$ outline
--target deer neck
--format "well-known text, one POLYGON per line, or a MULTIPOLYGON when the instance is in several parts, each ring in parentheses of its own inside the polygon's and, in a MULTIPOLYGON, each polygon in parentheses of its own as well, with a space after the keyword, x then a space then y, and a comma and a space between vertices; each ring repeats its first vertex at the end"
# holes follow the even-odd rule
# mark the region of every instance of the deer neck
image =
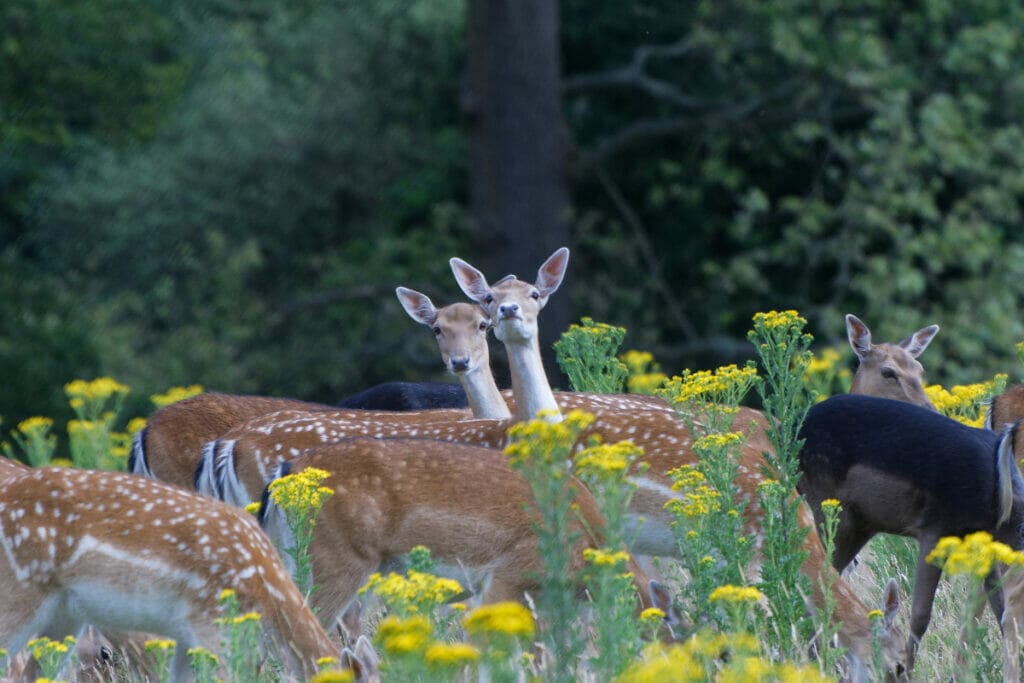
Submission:
POLYGON ((535 338, 529 341, 525 340, 521 343, 506 343, 516 407, 516 420, 527 420, 534 419, 540 410, 554 410, 556 415, 548 420, 555 422, 561 421, 562 417, 544 370, 538 342, 535 338))
POLYGON ((465 392, 474 418, 487 419, 505 419, 511 417, 511 413, 497 386, 489 365, 483 365, 478 368, 458 376, 465 392))

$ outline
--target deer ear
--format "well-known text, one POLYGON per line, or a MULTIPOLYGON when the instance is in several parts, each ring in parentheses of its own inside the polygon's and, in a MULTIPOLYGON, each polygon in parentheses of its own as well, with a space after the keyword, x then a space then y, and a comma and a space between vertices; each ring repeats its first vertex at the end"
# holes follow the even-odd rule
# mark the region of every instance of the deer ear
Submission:
POLYGON ((863 360, 867 354, 871 351, 871 333, 869 328, 858 318, 852 314, 847 314, 845 318, 848 338, 850 344, 859 359, 863 360))
POLYGON ((545 299, 555 292, 561 284, 566 271, 569 257, 569 250, 565 246, 554 252, 540 267, 535 284, 541 295, 545 299))
POLYGON ((458 284, 467 297, 481 305, 485 305, 487 297, 491 295, 490 287, 482 273, 468 263, 454 256, 449 262, 454 276, 458 284))
POLYGON ((901 341, 898 345, 910 353, 912 357, 917 358, 927 347, 939 330, 939 326, 934 324, 917 331, 912 335, 901 341))
POLYGON ((881 606, 884 617, 884 623, 887 628, 892 626, 899 608, 900 603, 897 584, 894 578, 890 578, 887 583, 883 594, 881 606))
POLYGON ((437 311, 429 298, 425 295, 419 292, 403 287, 396 287, 396 294, 403 308, 412 319, 427 326, 433 325, 437 317, 437 311))
POLYGON ((674 606, 674 596, 667 586, 652 579, 649 583, 649 590, 652 606, 664 612, 666 624, 671 627, 676 627, 682 625, 684 620, 674 606))

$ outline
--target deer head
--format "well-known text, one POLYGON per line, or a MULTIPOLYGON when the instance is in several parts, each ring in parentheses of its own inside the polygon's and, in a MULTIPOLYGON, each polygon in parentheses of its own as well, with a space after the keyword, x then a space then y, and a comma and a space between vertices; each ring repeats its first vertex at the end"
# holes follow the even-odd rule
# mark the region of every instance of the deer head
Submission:
POLYGON ((859 359, 859 364, 849 392, 909 402, 932 410, 936 410, 925 393, 922 382, 924 374, 923 366, 916 359, 927 347, 940 328, 937 324, 925 327, 896 344, 888 343, 873 344, 870 329, 854 315, 848 313, 846 320, 849 343, 859 359))
POLYGON ((510 417, 510 412, 498 389, 491 372, 487 334, 492 322, 478 306, 464 303, 451 304, 438 310, 427 296, 414 290, 398 286, 396 294, 404 309, 412 319, 430 328, 436 338, 446 369, 457 377, 465 390, 474 417, 500 419, 510 417))

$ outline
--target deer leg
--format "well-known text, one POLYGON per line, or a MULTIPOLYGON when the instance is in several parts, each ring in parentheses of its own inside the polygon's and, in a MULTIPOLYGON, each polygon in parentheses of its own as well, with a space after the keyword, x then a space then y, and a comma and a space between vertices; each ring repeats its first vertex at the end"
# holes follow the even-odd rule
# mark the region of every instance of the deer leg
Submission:
POLYGON ((907 669, 912 671, 917 648, 930 622, 934 597, 941 574, 941 569, 929 563, 925 559, 935 545, 936 539, 922 539, 919 543, 919 551, 915 569, 910 628, 910 635, 907 646, 907 669))
POLYGON ((1000 625, 1003 633, 1003 643, 1004 661, 1003 680, 1007 682, 1012 681, 1020 681, 1021 674, 1020 663, 1021 638, 1024 634, 1024 589, 1024 574, 1018 567, 1007 567, 1003 575, 1002 591, 1004 596, 1005 606, 1000 625))

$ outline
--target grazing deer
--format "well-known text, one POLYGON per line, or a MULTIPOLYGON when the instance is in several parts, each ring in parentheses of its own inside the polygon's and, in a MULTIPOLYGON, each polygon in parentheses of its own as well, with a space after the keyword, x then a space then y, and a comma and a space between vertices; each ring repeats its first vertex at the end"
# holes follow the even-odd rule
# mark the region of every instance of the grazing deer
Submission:
POLYGON ((491 371, 487 334, 492 322, 477 306, 463 303, 453 304, 437 309, 427 295, 404 287, 397 287, 396 294, 403 308, 412 319, 430 328, 436 338, 443 361, 447 370, 458 378, 467 398, 474 418, 503 419, 511 416, 508 406, 498 388, 491 371))
MULTIPOLYGON (((534 515, 529 509, 534 496, 528 482, 510 467, 506 457, 496 450, 424 439, 390 439, 352 438, 323 447, 277 466, 274 479, 314 466, 331 474, 322 484, 336 493, 326 499, 316 524, 310 550, 315 591, 310 604, 326 624, 340 616, 372 574, 386 560, 406 555, 416 545, 427 546, 439 564, 439 573, 457 578, 487 574, 484 601, 523 600, 525 592, 534 591, 544 566, 538 550, 534 515), (488 489, 501 495, 481 496, 488 489)), ((574 573, 583 567, 583 547, 601 547, 600 530, 606 525, 592 497, 582 485, 574 481, 574 502, 580 515, 571 532, 580 536, 572 552, 574 573)), ((285 550, 295 544, 281 509, 264 492, 260 521, 283 557, 290 557, 285 550)), ((658 606, 677 623, 672 611, 672 598, 664 587, 649 581, 631 559, 628 568, 633 574, 640 607, 658 606)))
MULTIPOLYGON (((466 443, 489 448, 503 448, 507 443, 507 429, 513 421, 480 420, 424 422, 414 425, 332 419, 331 414, 294 412, 265 416, 229 433, 206 448, 216 475, 210 494, 242 506, 257 497, 281 461, 292 460, 314 450, 353 437, 371 437, 379 439, 413 438, 466 443)), ((674 519, 664 504, 682 494, 672 489, 671 469, 698 461, 692 447, 692 436, 680 419, 663 411, 640 411, 633 413, 597 410, 595 423, 580 436, 579 444, 598 433, 608 442, 631 440, 645 450, 642 460, 650 469, 636 465, 629 476, 638 487, 628 512, 633 553, 671 557, 678 555, 678 545, 671 528, 674 519)), ((802 570, 813 580, 812 604, 823 605, 822 577, 830 575, 841 641, 861 663, 871 661, 872 627, 867 618, 868 609, 826 562, 821 544, 811 533, 803 546, 808 555, 802 570)), ((757 486, 763 482, 764 451, 771 449, 764 431, 764 416, 754 410, 742 408, 734 423, 734 430, 751 430, 749 441, 741 451, 736 484, 745 500, 749 500, 746 531, 760 547, 762 522, 765 512, 758 503, 757 486)), ((893 667, 902 662, 903 645, 893 628, 892 617, 898 603, 894 591, 887 594, 885 603, 887 618, 882 640, 887 662, 893 667)), ((803 507, 799 521, 808 531, 814 528, 813 516, 803 507)), ((748 571, 754 581, 762 559, 758 555, 748 571)), ((453 469, 447 476, 457 479, 453 469)))
POLYGON ((0 586, 4 586, 4 605, 0 612, 0 646, 15 654, 36 634, 56 639, 79 632, 86 622, 101 628, 149 631, 178 641, 170 672, 174 681, 190 679, 187 649, 200 646, 219 651, 218 602, 223 589, 234 589, 243 610, 261 613, 264 634, 275 644, 293 670, 308 678, 318 671, 316 659, 340 654, 309 609, 268 539, 253 518, 240 510, 152 480, 120 473, 58 468, 31 469, 0 481, 0 586))
MULTIPOLYGON (((928 625, 941 569, 924 561, 940 538, 987 530, 996 539, 1017 550, 1024 548, 1020 529, 1024 528, 1024 482, 1014 459, 1013 430, 998 435, 990 431, 971 428, 930 410, 899 401, 847 394, 835 396, 810 408, 799 435, 805 442, 800 455, 802 475, 798 488, 805 496, 820 526, 823 520, 820 504, 824 499, 837 498, 842 506, 835 541, 834 566, 841 571, 874 534, 889 533, 916 538, 919 548, 915 571, 910 636, 907 646, 908 670, 913 665, 916 649, 928 625)), ((993 574, 986 581, 994 613, 1002 620, 1002 597, 993 574)), ((1006 662, 1007 670, 1016 670, 1016 663, 1006 662)))
POLYGON ((870 329, 853 314, 846 314, 847 335, 851 347, 860 360, 849 393, 873 396, 908 402, 928 409, 936 410, 924 391, 922 382, 924 370, 917 358, 927 347, 940 328, 935 324, 921 329, 896 344, 886 342, 873 345, 870 329))

